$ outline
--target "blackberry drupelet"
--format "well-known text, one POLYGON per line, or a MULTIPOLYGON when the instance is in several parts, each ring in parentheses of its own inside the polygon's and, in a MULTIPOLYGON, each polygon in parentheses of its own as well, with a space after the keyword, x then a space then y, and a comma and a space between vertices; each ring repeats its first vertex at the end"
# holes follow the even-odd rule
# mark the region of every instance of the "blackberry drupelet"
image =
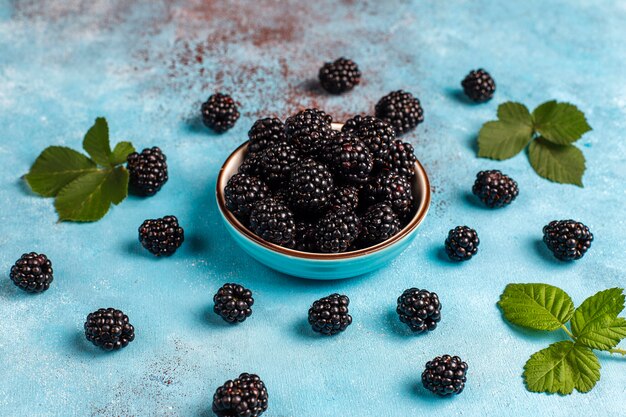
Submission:
POLYGON ((320 81, 320 83, 325 90, 333 94, 340 94, 350 90, 360 83, 361 73, 356 63, 349 59, 342 57, 332 62, 327 62, 320 68, 318 76, 320 81))
POLYGON ((125 347, 134 340, 135 336, 134 328, 129 322, 129 318, 122 311, 112 308, 101 309, 89 314, 84 325, 85 335, 87 339, 95 345, 107 351, 118 350, 125 347))
POLYGON ((40 293, 48 290, 53 280, 53 271, 51 262, 45 254, 39 254, 35 252, 23 254, 15 263, 11 268, 10 273, 10 278, 15 285, 26 292, 33 293, 40 293))
POLYGON ((347 251, 357 238, 361 227, 360 220, 354 212, 347 208, 343 207, 338 209, 327 212, 325 216, 321 218, 317 226, 316 234, 317 248, 324 253, 338 253, 347 251))
POLYGON ((363 141, 370 151, 373 157, 376 166, 382 167, 390 146, 396 136, 393 127, 387 123, 373 116, 363 116, 357 115, 347 121, 342 128, 342 132, 348 132, 353 134, 363 141))
POLYGON ((415 176, 415 167, 416 157, 414 153, 414 149, 412 145, 406 142, 402 142, 401 140, 395 140, 390 145, 386 156, 384 159, 384 167, 388 170, 410 179, 415 176))
POLYGON ((390 238, 396 234, 401 230, 401 223, 397 216, 389 205, 385 203, 378 203, 369 207, 361 218, 362 228, 359 239, 363 244, 363 246, 371 246, 384 241, 390 238))
POLYGON ((543 240, 547 246, 557 259, 565 261, 577 260, 583 257, 590 247, 594 237, 588 227, 582 223, 570 219, 570 220, 553 221, 543 227, 543 240))
POLYGON ((472 70, 464 79, 461 83, 465 93, 470 99, 476 102, 484 102, 489 100, 493 97, 496 87, 495 82, 488 72, 482 69, 472 70))
POLYGON ((295 249, 299 251, 310 252, 317 252, 316 241, 316 223, 310 221, 302 220, 296 222, 296 234, 295 241, 296 239, 295 249))
POLYGON ((314 155, 318 153, 320 146, 332 136, 332 126, 331 128, 332 117, 321 110, 315 109, 306 109, 288 118, 285 123, 285 130, 290 143, 294 145, 302 155, 314 155))
POLYGON ((437 294, 426 290, 422 290, 415 288, 411 288, 404 291, 397 301, 397 312, 401 322, 407 324, 413 332, 418 333, 435 330, 437 324, 441 319, 441 305, 437 294))
POLYGON ((287 198, 291 207, 298 212, 319 216, 323 214, 328 206, 330 201, 330 197, 334 189, 334 182, 332 174, 325 165, 312 159, 306 159, 292 166, 290 178, 287 191, 287 198))
POLYGON ((364 203, 368 206, 377 203, 384 202, 390 205, 393 210, 397 214, 403 219, 411 215, 414 211, 414 197, 411 184, 407 178, 394 173, 385 173, 366 184, 363 189, 364 203))
POLYGON ((480 171, 477 175, 475 182, 472 188, 472 192, 488 207, 495 208, 503 207, 511 203, 517 197, 519 192, 517 182, 511 178, 497 170, 490 170, 488 171, 480 171))
POLYGON ((212 410, 218 417, 259 417, 268 409, 268 394, 264 382, 255 374, 242 373, 239 377, 233 380, 229 380, 217 389, 213 397, 212 410))
POLYGON ((168 180, 168 167, 166 161, 166 157, 158 147, 145 148, 141 153, 133 152, 127 158, 127 168, 129 172, 129 191, 133 194, 141 196, 152 196, 156 194, 168 180))
POLYGON ((295 245, 295 222, 293 213, 286 205, 279 200, 273 197, 269 197, 254 204, 250 217, 250 230, 258 236, 267 241, 284 247, 293 248, 295 245))
POLYGON ((181 246, 184 241, 184 232, 183 228, 179 226, 178 219, 174 216, 170 215, 162 218, 145 220, 139 228, 139 240, 144 248, 145 248, 156 256, 170 256, 175 253, 177 249, 181 246))
POLYGON ((308 312, 308 321, 314 331, 326 335, 334 335, 343 331, 352 323, 352 318, 349 314, 349 297, 335 293, 320 299, 314 302, 308 312))
POLYGON ((356 210, 359 206, 359 190, 356 186, 350 185, 341 185, 336 187, 334 191, 330 196, 329 202, 329 206, 334 209, 338 209, 342 207, 346 207, 352 210, 356 210))
POLYGON ((285 128, 284 124, 279 118, 264 118, 256 121, 248 133, 249 142, 248 151, 250 153, 255 153, 275 144, 286 141, 285 128))
POLYGON ((460 261, 466 261, 472 258, 477 253, 479 244, 479 239, 475 230, 465 226, 458 226, 451 230, 450 230, 447 238, 445 242, 445 249, 448 256, 451 260, 460 261))
POLYGON ((390 93, 379 100, 375 107, 376 117, 390 124, 395 130, 397 134, 403 134, 414 128, 424 120, 423 114, 423 110, 421 106, 420 101, 411 94, 402 90, 398 90, 390 93))
POLYGON ((224 189, 224 194, 226 207, 237 217, 243 221, 247 221, 253 206, 255 202, 263 199, 269 195, 269 189, 267 185, 257 177, 241 173, 237 173, 229 179, 224 189))
POLYGON ((443 355, 437 357, 426 363, 425 368, 422 374, 422 383, 425 388, 434 393, 440 396, 447 396, 453 394, 460 394, 463 390, 465 386, 468 367, 467 363, 462 361, 458 356, 443 355))
POLYGON ((234 126, 240 115, 236 104, 232 97, 226 94, 217 93, 210 96, 207 101, 202 104, 201 111, 203 123, 208 127, 218 133, 222 133, 228 130, 234 126))
POLYGON ((266 148, 260 155, 259 164, 260 176, 270 187, 275 188, 279 187, 288 180, 293 164, 299 160, 299 156, 297 150, 293 145, 285 143, 280 143, 276 145, 266 148))
POLYGON ((227 283, 222 286, 213 297, 214 303, 214 312, 223 318, 226 322, 233 323, 239 323, 244 321, 253 314, 251 308, 254 303, 251 291, 238 284, 232 283, 227 283))
POLYGON ((347 136, 330 146, 330 155, 332 163, 331 165, 335 171, 340 177, 349 182, 360 183, 364 183, 368 181, 374 166, 374 160, 369 150, 362 141, 348 133, 342 133, 337 136, 347 136))

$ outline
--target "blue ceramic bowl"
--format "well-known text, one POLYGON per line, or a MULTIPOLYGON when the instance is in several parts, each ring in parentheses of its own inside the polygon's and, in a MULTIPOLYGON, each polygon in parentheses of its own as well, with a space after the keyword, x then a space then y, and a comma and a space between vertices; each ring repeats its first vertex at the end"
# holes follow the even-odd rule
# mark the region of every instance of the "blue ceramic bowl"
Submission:
POLYGON ((429 208, 431 199, 430 185, 426 172, 420 163, 416 161, 415 168, 416 174, 412 183, 417 205, 416 213, 407 225, 397 234, 388 240, 368 248, 344 253, 334 254, 309 253, 286 248, 267 242, 251 232, 228 211, 225 205, 223 190, 231 176, 236 173, 245 156, 248 144, 246 142, 233 152, 225 162, 218 176, 216 190, 218 207, 226 228, 237 244, 247 253, 261 263, 271 268, 286 274, 303 278, 326 280, 349 278, 367 273, 383 267, 404 251, 414 238, 418 227, 425 217, 429 208))

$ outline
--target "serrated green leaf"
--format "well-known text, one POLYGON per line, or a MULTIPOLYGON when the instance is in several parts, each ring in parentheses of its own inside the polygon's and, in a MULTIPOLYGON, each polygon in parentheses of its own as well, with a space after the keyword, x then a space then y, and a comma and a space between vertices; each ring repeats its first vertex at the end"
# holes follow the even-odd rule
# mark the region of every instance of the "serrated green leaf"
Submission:
POLYGON ((514 156, 524 149, 532 137, 533 132, 531 115, 526 107, 520 103, 508 102, 500 105, 498 109, 499 121, 491 121, 484 124, 479 133, 478 142, 479 149, 478 156, 488 158, 499 160, 507 159, 514 156))
POLYGON ((610 349, 617 345, 622 338, 626 337, 626 320, 617 318, 617 316, 624 308, 625 297, 621 288, 611 288, 597 293, 584 301, 575 311, 571 321, 572 332, 579 342, 592 348, 606 350, 610 349))
POLYGON ((129 154, 135 152, 135 148, 133 147, 132 143, 124 141, 117 143, 111 154, 110 159, 110 163, 114 166, 121 164, 126 162, 129 154))
POLYGON ((95 162, 104 166, 109 166, 110 162, 111 152, 109 140, 109 132, 108 125, 105 118, 98 117, 95 121, 94 125, 86 132, 83 142, 83 147, 95 162))
POLYGON ((25 175, 25 179, 32 190, 36 193, 46 197, 56 196, 59 191, 68 184, 83 175, 97 170, 96 164, 84 155, 67 147, 52 146, 47 148, 41 153, 32 166, 30 172, 25 175))
POLYGON ((497 111, 497 115, 500 120, 509 123, 516 123, 521 124, 525 126, 532 127, 533 123, 532 117, 528 110, 526 106, 520 103, 514 102, 506 102, 499 105, 497 111))
POLYGON ((532 329, 550 331, 556 330, 568 321, 574 312, 574 305, 569 295, 559 288, 546 284, 508 284, 500 298, 498 304, 507 320, 514 324, 532 329))
POLYGON ((104 193, 109 196, 113 204, 117 205, 123 201, 127 197, 128 193, 129 172, 123 167, 116 167, 110 174, 108 179, 105 183, 104 193))
POLYGON ((594 349, 605 350, 609 350, 617 346, 622 339, 626 338, 626 319, 619 317, 615 318, 605 317, 603 319, 588 327, 585 332, 578 337, 577 340, 580 344, 594 349))
POLYGON ((582 178, 585 171, 585 159, 581 151, 573 145, 556 145, 541 137, 531 142, 529 149, 529 158, 531 165, 538 175, 555 182, 560 183, 574 184, 583 187, 582 178))
POLYGON ((553 100, 542 104, 535 109, 532 114, 535 129, 546 139, 556 144, 563 145, 569 144, 577 140, 585 133, 592 129, 587 122, 584 113, 579 110, 576 106, 568 103, 559 103, 553 100))

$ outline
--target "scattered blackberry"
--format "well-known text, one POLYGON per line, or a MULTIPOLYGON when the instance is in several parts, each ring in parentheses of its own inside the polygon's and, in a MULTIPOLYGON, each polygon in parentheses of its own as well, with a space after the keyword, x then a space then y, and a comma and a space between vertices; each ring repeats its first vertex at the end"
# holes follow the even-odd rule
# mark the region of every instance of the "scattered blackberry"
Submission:
POLYGON ((315 215, 321 215, 329 205, 330 197, 333 191, 334 183, 332 175, 325 165, 312 159, 307 159, 294 165, 291 171, 290 179, 288 185, 287 197, 291 207, 295 210, 302 213, 309 213, 315 215))
POLYGON ((378 203, 368 208, 362 217, 362 229, 360 239, 364 246, 371 246, 386 240, 398 233, 401 229, 401 224, 397 216, 389 205, 385 203, 378 203))
POLYGON ((341 207, 346 207, 352 210, 357 210, 359 203, 359 190, 356 186, 350 185, 344 185, 340 186, 337 186, 332 194, 331 194, 329 202, 329 206, 333 208, 337 209, 341 207))
POLYGON ((465 226, 458 226, 450 231, 445 242, 445 249, 448 256, 451 260, 460 261, 465 261, 470 259, 478 252, 479 239, 475 230, 465 226))
POLYGON ((518 184, 511 178, 497 170, 490 170, 488 171, 480 171, 477 175, 475 182, 472 188, 472 192, 486 205, 491 208, 497 208, 505 206, 511 203, 518 195, 518 184))
POLYGON ((208 127, 218 133, 222 133, 228 130, 234 126, 240 115, 236 103, 228 94, 217 93, 210 96, 207 101, 202 104, 201 109, 203 123, 208 127))
POLYGON ((23 254, 15 263, 11 268, 10 273, 10 278, 14 284, 23 290, 30 293, 38 293, 46 291, 49 287, 53 280, 53 271, 51 262, 45 254, 40 254, 33 252, 23 254))
POLYGON ((318 76, 322 87, 327 91, 333 94, 340 94, 350 90, 360 83, 361 73, 356 63, 349 59, 341 57, 333 62, 327 62, 320 68, 318 76))
POLYGON ((409 179, 415 176, 415 167, 416 157, 414 153, 414 149, 412 145, 408 143, 396 140, 390 144, 386 157, 384 159, 384 164, 385 168, 409 179))
POLYGON ((413 332, 420 333, 434 330, 441 318, 441 306, 437 293, 431 292, 415 288, 411 288, 404 291, 397 301, 397 312, 401 322, 407 324, 413 332))
POLYGON ((426 363, 425 368, 422 374, 422 383, 425 388, 440 396, 447 396, 453 394, 460 394, 463 390, 465 386, 468 367, 467 363, 462 361, 458 356, 443 355, 437 357, 426 363))
POLYGON ((238 172, 246 174, 253 176, 260 176, 262 171, 261 168, 261 162, 262 156, 264 152, 260 151, 255 153, 248 153, 242 163, 238 168, 238 172))
POLYGON ((470 99, 476 102, 484 102, 489 100, 493 97, 496 87, 495 82, 488 72, 482 69, 479 69, 470 71, 470 72, 461 83, 465 93, 470 99))
POLYGON ((373 116, 363 116, 357 115, 346 122, 341 130, 344 132, 349 132, 357 136, 369 149, 374 159, 375 165, 380 167, 383 166, 390 146, 392 142, 396 137, 394 129, 387 123, 373 116))
POLYGON ((319 150, 320 145, 332 135, 332 126, 331 128, 332 117, 321 110, 315 109, 306 109, 288 118, 285 123, 285 128, 287 136, 291 143, 304 155, 315 155, 319 150))
POLYGON ((259 417, 268 409, 268 394, 264 382, 255 374, 242 373, 239 377, 234 380, 229 380, 217 389, 213 397, 212 410, 218 417, 259 417))
POLYGON ((570 220, 553 221, 543 227, 543 239, 548 248, 554 255, 558 259, 565 261, 577 260, 583 257, 590 247, 593 240, 593 235, 587 226, 582 223, 570 219, 570 220))
POLYGON ((252 315, 252 310, 251 308, 254 303, 251 291, 238 284, 232 283, 227 283, 222 286, 213 297, 214 303, 214 311, 226 321, 232 323, 242 322, 252 315))
POLYGON ((285 204, 273 197, 269 197, 254 204, 250 219, 250 230, 258 236, 267 241, 281 246, 291 248, 295 246, 295 226, 294 215, 285 204))
POLYGON ((277 118, 264 118, 256 121, 248 133, 249 140, 248 153, 256 153, 274 144, 286 141, 285 128, 284 123, 277 118))
POLYGON ((349 314, 349 305, 350 299, 346 296, 335 293, 314 302, 308 312, 308 321, 314 331, 326 335, 333 335, 343 331, 352 323, 352 318, 349 314))
POLYGON ((84 325, 85 335, 87 339, 95 345, 107 351, 118 350, 127 346, 135 337, 134 328, 129 322, 129 318, 122 311, 112 308, 101 309, 89 314, 84 325))
POLYGON ((394 173, 386 173, 376 178, 365 186, 363 190, 364 199, 367 206, 377 203, 386 202, 401 218, 405 218, 412 214, 414 210, 414 197, 411 184, 407 178, 394 173))
MULTIPOLYGON (((332 166, 340 177, 348 181, 358 183, 363 183, 369 181, 369 175, 373 169, 374 163, 372 156, 369 150, 362 141, 354 137, 349 137, 337 142, 330 147, 332 162, 332 166)), ((341 133, 345 136, 350 134, 341 133)))
POLYGON ((282 143, 266 148, 260 155, 259 163, 260 177, 266 181, 269 186, 275 188, 280 186, 289 178, 293 164, 299 160, 299 157, 296 148, 290 144, 285 143, 282 143))
POLYGON ((316 241, 316 224, 312 222, 308 221, 296 221, 296 242, 295 249, 299 251, 310 252, 317 252, 316 241))
POLYGON ((178 219, 174 216, 170 215, 162 218, 145 220, 139 228, 139 240, 144 248, 145 248, 156 256, 169 256, 175 253, 177 249, 181 246, 184 241, 184 232, 183 228, 179 226, 178 219))
POLYGON ((353 211, 344 207, 336 210, 329 211, 319 222, 317 226, 316 235, 317 246, 320 251, 326 253, 334 253, 345 252, 356 240, 360 231, 360 220, 353 211))
POLYGON ((252 207, 255 202, 265 198, 269 195, 269 189, 267 185, 258 178, 254 176, 250 176, 242 173, 238 173, 230 178, 224 189, 224 194, 226 206, 235 216, 245 221, 249 217, 252 207))
POLYGON ((127 168, 129 172, 129 191, 135 195, 146 196, 152 196, 156 194, 168 180, 168 169, 166 161, 166 157, 158 147, 145 148, 141 153, 133 152, 127 158, 127 168))
POLYGON ((395 130, 397 134, 403 134, 414 128, 424 120, 423 114, 423 110, 421 106, 420 101, 411 94, 402 90, 398 90, 390 93, 379 100, 375 107, 376 117, 390 124, 395 130))

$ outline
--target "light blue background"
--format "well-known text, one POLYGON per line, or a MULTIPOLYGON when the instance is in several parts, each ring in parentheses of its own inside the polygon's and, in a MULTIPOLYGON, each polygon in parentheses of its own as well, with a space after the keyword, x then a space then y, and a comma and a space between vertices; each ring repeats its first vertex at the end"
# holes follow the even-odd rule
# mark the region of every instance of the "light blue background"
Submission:
POLYGON ((0 3, 0 248, 0 415, 8 416, 209 416, 211 396, 220 383, 245 371, 259 373, 268 386, 270 401, 268 416, 527 416, 622 416, 626 414, 626 359, 601 354, 602 377, 593 392, 562 397, 533 394, 525 390, 521 375, 527 357, 565 334, 537 334, 512 328, 503 321, 495 303, 508 282, 545 282, 560 286, 578 303, 598 290, 625 285, 626 254, 624 250, 626 61, 626 7, 622 1, 404 1, 372 2, 319 0, 308 5, 265 0, 252 2, 94 1, 4 1, 0 3), (407 137, 430 175, 434 190, 431 211, 410 248, 387 269, 354 280, 321 282, 294 279, 266 269, 241 252, 231 240, 216 213, 213 187, 222 160, 242 141, 255 118, 275 113, 283 118, 300 106, 321 106, 341 121, 354 112, 371 112, 378 97, 398 87, 412 91, 422 100, 426 121, 407 137), (149 199, 130 198, 96 224, 58 224, 51 200, 32 195, 20 179, 42 149, 50 144, 80 147, 82 136, 97 115, 108 117, 113 141, 130 140, 139 148, 160 145, 169 158, 171 179, 158 195, 149 199), (483 122, 494 118, 498 102, 517 100, 533 107, 550 98, 572 102, 584 110, 594 130, 578 142, 588 160, 584 189, 547 182, 533 173, 524 154, 503 163, 476 158, 475 136, 483 122), (88 312, 111 305, 127 312, 138 332, 129 348, 114 354, 102 354, 84 340, 81 327, 88 312), (586 223, 597 237, 585 259, 571 265, 555 261, 540 242, 542 226, 551 220, 573 217, 586 223), (396 297, 410 285, 438 292, 443 304, 443 319, 435 333, 411 336, 394 316, 396 297), (443 353, 459 354, 470 364, 467 391, 452 399, 436 399, 419 386, 420 375, 426 360, 443 353), (188 235, 183 248, 171 259, 153 259, 137 242, 137 228, 145 218, 177 214, 188 235), (354 325, 333 339, 314 336, 305 322, 311 301, 335 291, 350 295, 354 325), (55 280, 48 293, 32 296, 21 292, 7 279, 10 267, 23 251, 45 251, 54 263, 55 280), (494 212, 481 207, 469 193, 476 171, 500 168, 518 181, 521 195, 510 207, 494 212), (321 62, 343 55, 354 58, 363 70, 363 84, 346 96, 330 97, 319 91, 313 81, 321 62), (256 301, 253 316, 241 326, 229 327, 211 312, 213 292, 230 280, 253 289, 256 301), (234 129, 219 137, 203 128, 196 117, 200 102, 217 89, 232 93, 241 104, 242 117, 234 129), (451 264, 441 254, 446 231, 460 223, 476 227, 482 241, 478 255, 470 263, 451 264), (459 95, 459 82, 470 69, 482 66, 491 72, 499 86, 495 98, 485 105, 471 105, 459 95))

